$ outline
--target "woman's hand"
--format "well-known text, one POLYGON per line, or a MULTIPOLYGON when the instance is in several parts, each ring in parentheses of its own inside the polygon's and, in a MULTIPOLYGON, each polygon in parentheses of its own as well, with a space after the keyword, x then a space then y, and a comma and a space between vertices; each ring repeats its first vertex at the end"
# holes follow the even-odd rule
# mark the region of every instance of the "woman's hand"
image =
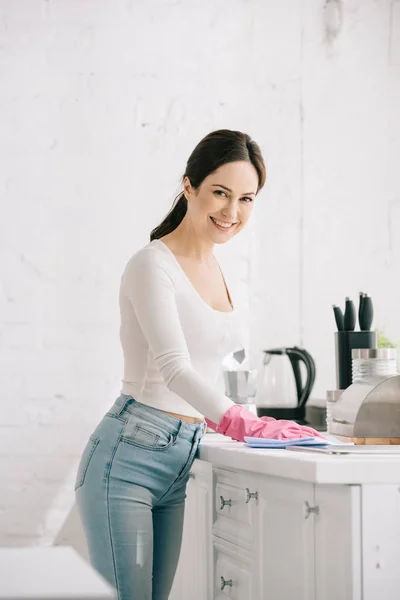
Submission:
POLYGON ((255 437, 282 440, 287 440, 308 437, 316 437, 324 439, 324 436, 311 427, 298 425, 296 422, 288 420, 277 420, 271 417, 263 417, 259 418, 250 411, 242 406, 235 404, 224 413, 218 425, 206 419, 208 425, 216 431, 232 438, 238 441, 245 441, 244 437, 255 437))

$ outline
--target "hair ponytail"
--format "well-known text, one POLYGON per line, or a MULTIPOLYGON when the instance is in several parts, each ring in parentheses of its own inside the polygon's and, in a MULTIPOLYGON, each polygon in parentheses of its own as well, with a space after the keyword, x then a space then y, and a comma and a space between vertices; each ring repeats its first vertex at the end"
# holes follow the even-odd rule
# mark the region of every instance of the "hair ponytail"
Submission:
MULTIPOLYGON (((218 130, 209 134, 200 141, 193 151, 188 160, 182 182, 187 176, 193 188, 197 190, 206 177, 217 170, 225 164, 238 161, 247 161, 253 165, 258 175, 258 193, 265 183, 266 175, 265 165, 260 148, 248 135, 239 131, 225 130, 218 130)), ((176 198, 170 211, 160 225, 153 229, 150 235, 150 241, 161 238, 175 230, 185 217, 187 210, 187 200, 182 191, 176 198)))
POLYGON ((187 211, 187 200, 183 192, 176 197, 172 207, 162 223, 152 230, 150 236, 150 241, 153 241, 154 239, 158 239, 170 233, 176 229, 179 225, 183 219, 187 211))

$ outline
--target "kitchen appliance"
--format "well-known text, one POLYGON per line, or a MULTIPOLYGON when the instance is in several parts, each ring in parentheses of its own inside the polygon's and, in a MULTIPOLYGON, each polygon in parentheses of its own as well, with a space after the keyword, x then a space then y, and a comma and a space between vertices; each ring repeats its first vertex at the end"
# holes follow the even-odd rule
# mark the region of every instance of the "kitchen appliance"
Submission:
POLYGON ((226 394, 233 402, 245 405, 250 404, 254 404, 254 400, 256 392, 257 374, 259 373, 254 368, 249 370, 224 370, 225 392, 226 394))
POLYGON ((269 416, 278 419, 284 419, 293 420, 300 424, 306 424, 305 415, 306 404, 314 384, 316 372, 314 360, 306 350, 295 346, 293 347, 264 350, 264 358, 257 385, 256 404, 258 417, 269 416), (305 382, 303 376, 302 367, 305 372, 305 382))
POLYGON ((388 377, 379 375, 368 376, 356 381, 343 391, 340 397, 332 408, 332 415, 330 433, 345 441, 352 441, 357 444, 400 444, 400 375, 388 377))
POLYGON ((250 410, 255 413, 254 399, 255 399, 258 371, 250 366, 250 357, 248 352, 242 348, 228 354, 224 359, 222 364, 225 389, 225 394, 234 402, 238 404, 244 405, 250 410))

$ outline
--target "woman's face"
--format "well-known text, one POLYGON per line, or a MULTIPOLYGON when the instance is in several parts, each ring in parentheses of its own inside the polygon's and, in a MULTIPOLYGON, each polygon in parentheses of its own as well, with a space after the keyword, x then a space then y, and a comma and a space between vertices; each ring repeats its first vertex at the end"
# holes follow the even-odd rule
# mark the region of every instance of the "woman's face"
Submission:
POLYGON ((239 161, 225 164, 207 177, 196 190, 192 187, 188 178, 184 179, 184 190, 188 203, 187 215, 197 235, 216 244, 220 244, 226 242, 243 229, 251 213, 258 186, 258 175, 252 164, 246 161, 239 161))

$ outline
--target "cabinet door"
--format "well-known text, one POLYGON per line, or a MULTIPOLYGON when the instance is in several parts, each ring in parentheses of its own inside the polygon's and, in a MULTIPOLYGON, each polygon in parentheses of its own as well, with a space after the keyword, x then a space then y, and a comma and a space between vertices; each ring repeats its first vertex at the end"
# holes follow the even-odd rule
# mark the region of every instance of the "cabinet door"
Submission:
POLYGON ((298 600, 315 600, 314 569, 314 527, 315 521, 314 486, 310 483, 265 476, 259 481, 258 512, 258 522, 256 529, 258 554, 254 556, 258 563, 258 574, 257 578, 259 589, 258 597, 264 600, 287 600, 292 597, 298 600))
POLYGON ((212 465, 203 461, 196 460, 191 470, 187 491, 183 537, 179 562, 169 600, 185 600, 189 597, 193 600, 212 600, 212 538, 211 534, 212 526, 212 465))
POLYGON ((400 596, 400 567, 399 563, 400 551, 400 484, 368 484, 362 486, 362 534, 363 556, 363 580, 364 600, 397 600, 400 596))
POLYGON ((316 600, 362 600, 361 587, 362 583, 361 564, 361 525, 360 486, 330 485, 319 485, 315 485, 315 503, 318 507, 318 514, 316 515, 315 540, 316 600))

